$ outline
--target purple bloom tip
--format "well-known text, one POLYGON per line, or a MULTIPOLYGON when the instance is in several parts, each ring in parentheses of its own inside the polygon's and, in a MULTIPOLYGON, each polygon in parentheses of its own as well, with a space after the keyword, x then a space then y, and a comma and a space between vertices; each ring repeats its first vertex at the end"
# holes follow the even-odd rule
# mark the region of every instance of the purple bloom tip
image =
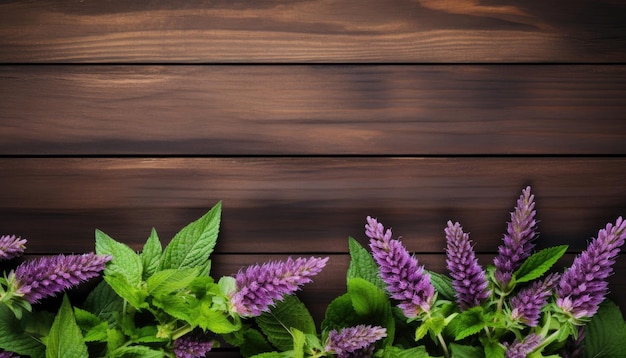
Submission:
POLYGON ((106 263, 113 258, 107 255, 98 255, 91 253, 79 255, 60 255, 49 257, 45 257, 25 262, 20 265, 9 275, 9 279, 16 296, 20 296, 30 303, 35 303, 45 297, 51 296, 70 288, 99 275, 102 270, 104 270, 106 263))
POLYGON ((496 268, 495 275, 496 280, 501 288, 507 288, 511 280, 513 272, 520 267, 523 261, 530 256, 535 243, 531 242, 537 237, 537 222, 535 219, 536 213, 535 209, 534 197, 531 193, 531 189, 529 185, 523 190, 511 215, 511 219, 507 226, 507 232, 503 238, 503 245, 499 246, 498 251, 498 255, 494 260, 494 264, 496 268))
POLYGON ((598 232, 597 238, 593 239, 582 253, 575 258, 573 263, 565 272, 558 283, 557 292, 557 305, 565 312, 575 318, 590 317, 596 313, 600 304, 608 292, 608 283, 606 279, 614 272, 612 267, 618 254, 626 239, 626 222, 620 216, 614 225, 610 223, 598 232))
POLYGON ((385 328, 379 326, 359 325, 352 327, 344 328, 339 331, 335 330, 331 330, 328 335, 325 345, 325 351, 327 352, 336 354, 338 358, 344 358, 353 357, 358 351, 365 350, 370 347, 377 341, 387 336, 385 328))
POLYGON ((199 334, 188 334, 174 341, 173 350, 176 358, 196 358, 205 357, 208 352, 214 347, 215 341, 199 334))
POLYGON ((420 313, 429 311, 433 302, 435 290, 430 281, 430 275, 424 271, 424 267, 419 265, 418 260, 407 251, 400 241, 391 239, 391 231, 387 230, 382 236, 384 229, 375 219, 368 218, 369 229, 375 229, 376 235, 369 236, 371 232, 366 225, 366 233, 370 238, 370 247, 374 258, 378 266, 381 278, 387 286, 387 290, 391 297, 399 302, 398 306, 403 312, 406 317, 411 318, 417 317, 420 313))
POLYGON ((541 345, 543 338, 542 336, 535 334, 529 334, 524 340, 520 342, 516 340, 512 344, 504 343, 507 349, 505 355, 506 358, 526 358, 528 354, 532 353, 536 349, 541 345))
POLYGON ((511 309, 511 317, 515 320, 522 322, 530 327, 534 327, 538 324, 542 308, 547 304, 548 299, 551 295, 553 289, 560 278, 559 274, 551 274, 542 281, 534 282, 532 285, 521 290, 516 296, 512 298, 510 303, 511 309))
POLYGON ((268 311, 275 301, 281 301, 284 296, 294 293, 303 285, 312 281, 311 277, 317 275, 326 265, 328 258, 318 258, 312 257, 308 259, 302 258, 293 259, 290 257, 285 261, 270 262, 262 265, 254 265, 238 272, 235 277, 236 287, 230 298, 233 311, 244 317, 254 317, 268 311))
POLYGON ((0 261, 4 260, 8 260, 20 256, 24 251, 27 240, 21 238, 14 235, 2 235, 0 238, 0 261))
POLYGON ((481 305, 490 295, 487 282, 483 268, 479 265, 473 249, 469 234, 463 232, 462 228, 458 222, 454 224, 449 220, 445 230, 447 245, 447 267, 453 280, 453 286, 456 292, 457 303, 462 310, 481 305))

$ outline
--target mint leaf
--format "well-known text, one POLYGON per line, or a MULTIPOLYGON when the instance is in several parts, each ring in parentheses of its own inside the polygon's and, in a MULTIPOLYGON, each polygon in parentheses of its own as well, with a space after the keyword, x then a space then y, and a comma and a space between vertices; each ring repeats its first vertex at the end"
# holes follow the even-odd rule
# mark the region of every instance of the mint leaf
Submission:
POLYGON ((304 358, 304 348, 306 340, 305 334, 301 331, 291 327, 290 331, 292 335, 293 339, 293 358, 304 358))
POLYGON ((598 358, 623 357, 626 350, 626 323, 618 306, 611 301, 605 300, 600 306, 598 311, 585 326, 585 335, 584 344, 585 348, 584 355, 585 358, 598 358))
POLYGON ((144 290, 140 289, 128 282, 127 277, 120 273, 116 272, 113 273, 105 274, 104 279, 117 294, 137 309, 148 308, 147 304, 145 301, 148 295, 144 290))
POLYGON ((154 296, 164 295, 169 294, 186 287, 198 276, 196 268, 189 268, 187 269, 170 269, 159 271, 157 272, 147 279, 146 286, 148 293, 154 296))
POLYGON ((352 304, 352 299, 350 294, 347 293, 334 299, 328 306, 326 310, 325 317, 321 324, 321 329, 325 332, 335 329, 352 326, 360 323, 359 318, 352 304))
POLYGON ((163 249, 155 229, 152 228, 151 234, 146 242, 143 247, 140 257, 142 261, 143 269, 143 279, 145 280, 152 275, 157 271, 161 263, 161 258, 163 249))
POLYGON ((61 358, 68 357, 88 357, 88 351, 81 332, 76 322, 74 314, 67 295, 65 295, 60 308, 50 330, 50 333, 46 341, 46 358, 52 358, 57 357, 61 358))
POLYGON ((86 342, 103 342, 107 340, 107 335, 108 325, 106 321, 102 321, 99 317, 92 313, 82 309, 75 307, 74 312, 77 323, 83 333, 85 343, 86 342))
POLYGON ((464 311, 453 319, 454 322, 453 326, 455 331, 455 340, 461 340, 467 337, 482 331, 486 324, 485 319, 483 313, 484 311, 482 307, 478 306, 464 311))
POLYGON ((113 257, 111 261, 106 266, 104 273, 105 276, 112 274, 118 274, 124 277, 129 284, 138 287, 142 281, 142 263, 140 257, 128 246, 122 243, 116 241, 100 230, 96 230, 96 253, 102 255, 109 255, 113 257))
POLYGON ((369 252, 364 248, 353 238, 349 236, 349 247, 351 259, 347 273, 347 279, 355 278, 361 278, 370 282, 380 289, 385 290, 386 286, 380 277, 378 266, 369 252))
POLYGON ((251 328, 245 330, 243 334, 243 341, 240 345, 240 352, 244 357, 248 357, 265 352, 269 352, 273 350, 273 348, 266 339, 262 333, 255 329, 251 328))
POLYGON ((178 233, 175 236, 167 246, 163 253, 163 258, 160 269, 174 269, 200 267, 202 268, 201 276, 209 273, 205 271, 211 267, 207 265, 208 258, 213 251, 216 242, 219 229, 221 213, 221 202, 218 202, 209 212, 197 220, 189 224, 178 233))
POLYGON ((10 309, 4 304, 0 304, 0 348, 10 352, 14 352, 24 356, 42 357, 45 353, 45 346, 33 335, 26 332, 23 324, 32 319, 30 312, 24 312, 22 321, 18 320, 10 309))
POLYGON ((101 281, 88 295, 83 304, 84 309, 96 315, 101 320, 106 321, 110 324, 114 324, 116 315, 121 312, 122 312, 124 301, 111 287, 106 281, 101 281))
POLYGON ((501 345, 496 342, 487 342, 484 346, 485 358, 505 358, 505 348, 501 345))
POLYGON ((306 307, 297 297, 293 296, 286 296, 282 302, 278 302, 269 313, 264 313, 255 319, 259 327, 271 343, 280 350, 284 351, 293 349, 293 338, 290 329, 294 328, 306 334, 315 334, 316 330, 315 323, 310 313, 306 307))
POLYGON ((112 357, 135 358, 164 358, 164 352, 160 350, 156 350, 146 346, 134 345, 136 346, 125 346, 117 348, 113 353, 112 357))
POLYGON ((427 349, 423 346, 414 347, 406 349, 395 346, 391 346, 384 349, 383 353, 383 357, 388 358, 431 358, 431 357, 426 350, 427 349))
POLYGON ((456 291, 455 291, 452 283, 453 281, 450 277, 433 271, 425 270, 429 274, 431 283, 437 292, 439 296, 447 300, 455 300, 456 291))
POLYGON ((473 346, 462 345, 454 343, 450 343, 450 350, 453 357, 458 358, 484 358, 483 354, 484 352, 482 348, 473 346))
POLYGON ((395 333, 395 321, 393 317, 391 304, 385 291, 377 287, 372 283, 364 279, 355 277, 348 280, 348 292, 350 295, 355 312, 360 316, 387 329, 387 337, 383 340, 382 345, 390 344, 393 340, 395 333))
POLYGON ((515 278, 515 282, 520 283, 531 281, 540 277, 552 267, 561 257, 567 251, 568 245, 562 245, 554 247, 547 248, 537 252, 524 261, 522 265, 514 274, 515 278))

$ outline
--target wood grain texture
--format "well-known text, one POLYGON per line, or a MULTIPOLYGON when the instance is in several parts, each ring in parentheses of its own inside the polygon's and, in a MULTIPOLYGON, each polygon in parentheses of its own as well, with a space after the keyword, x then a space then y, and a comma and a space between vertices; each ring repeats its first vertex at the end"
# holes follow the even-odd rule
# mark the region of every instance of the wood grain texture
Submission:
POLYGON ((379 155, 536 154, 626 154, 626 66, 469 66, 48 66, 0 66, 0 154, 13 155, 293 155, 375 154, 379 155))
POLYGON ((410 250, 422 252, 442 252, 445 246, 443 229, 447 220, 460 221, 471 234, 479 252, 494 252, 505 230, 505 224, 523 187, 528 184, 534 186, 540 221, 541 247, 567 243, 574 250, 584 248, 587 240, 609 221, 626 212, 625 158, 462 158, 91 158, 0 158, 0 196, 3 200, 0 216, 0 226, 4 232, 24 236, 30 240, 29 250, 34 253, 90 251, 93 247, 93 231, 97 228, 139 250, 154 225, 166 242, 183 226, 199 217, 219 200, 223 200, 223 223, 218 252, 232 253, 347 252, 347 236, 362 237, 366 215, 375 216, 405 239, 410 250))
POLYGON ((59 1, 4 1, 0 6, 0 62, 272 62, 457 62, 623 62, 626 58, 626 29, 623 22, 626 4, 617 0, 578 0, 566 2, 534 2, 511 0, 415 0, 369 1, 354 0, 292 1, 272 0, 248 2, 243 1, 195 0, 181 4, 164 1, 106 1, 90 0, 71 2, 59 1))

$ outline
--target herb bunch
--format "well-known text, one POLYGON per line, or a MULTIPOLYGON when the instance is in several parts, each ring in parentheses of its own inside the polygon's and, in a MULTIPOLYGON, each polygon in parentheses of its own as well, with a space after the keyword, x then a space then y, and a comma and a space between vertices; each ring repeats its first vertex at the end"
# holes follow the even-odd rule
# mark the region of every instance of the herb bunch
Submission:
MULTIPOLYGON (((567 251, 567 245, 535 250, 538 233, 534 199, 529 186, 520 195, 492 264, 480 264, 469 236, 459 222, 448 222, 444 229, 447 275, 427 270, 383 224, 371 217, 366 218, 365 235, 369 241, 367 248, 349 237, 350 263, 346 277, 346 292, 329 303, 323 321, 318 325, 303 302, 294 294, 325 268, 329 258, 308 257, 268 262, 243 268, 238 273, 215 280, 211 275, 211 256, 217 240, 221 213, 221 202, 196 221, 184 227, 164 248, 154 228, 139 253, 97 230, 94 254, 52 256, 23 262, 0 278, 0 357, 170 357, 189 358, 210 356, 214 348, 226 343, 239 349, 243 357, 266 358, 301 357, 457 357, 461 358, 618 357, 626 355, 626 326, 618 307, 605 299, 612 267, 626 239, 626 222, 621 218, 605 226, 564 272, 554 272, 553 267, 567 251), (83 302, 72 302, 65 291, 87 281, 93 281, 91 290, 83 302), (63 293, 63 299, 56 313, 41 309, 39 302, 63 293)), ((20 237, 0 236, 0 260, 14 259, 24 253, 26 241, 20 237)))

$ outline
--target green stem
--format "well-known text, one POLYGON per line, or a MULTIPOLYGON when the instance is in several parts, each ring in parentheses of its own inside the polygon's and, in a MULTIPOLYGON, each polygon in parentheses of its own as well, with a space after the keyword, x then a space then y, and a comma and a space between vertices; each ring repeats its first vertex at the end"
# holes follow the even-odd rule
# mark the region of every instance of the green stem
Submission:
POLYGON ((185 325, 179 328, 172 332, 172 339, 175 340, 179 338, 192 331, 193 329, 189 324, 185 324, 185 325))
POLYGON ((450 355, 445 341, 441 333, 437 335, 438 340, 442 347, 444 354, 445 358, 450 358, 450 355))

